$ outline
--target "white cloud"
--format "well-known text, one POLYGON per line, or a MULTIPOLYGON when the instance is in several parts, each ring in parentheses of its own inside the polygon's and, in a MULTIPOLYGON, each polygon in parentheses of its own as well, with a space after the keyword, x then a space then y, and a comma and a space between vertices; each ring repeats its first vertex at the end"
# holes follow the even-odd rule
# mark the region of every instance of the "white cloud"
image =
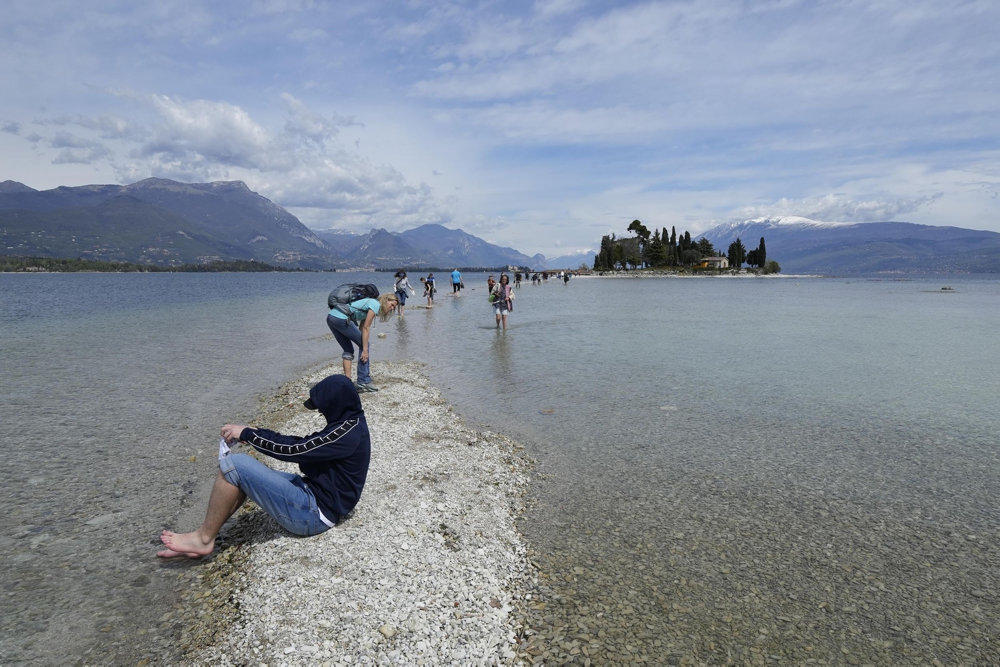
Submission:
POLYGON ((205 100, 183 101, 160 95, 150 96, 150 102, 160 115, 162 121, 155 129, 152 139, 139 148, 141 156, 184 162, 217 164, 223 167, 257 168, 274 155, 269 150, 272 144, 268 131, 252 120, 246 111, 235 105, 205 100))
POLYGON ((307 218, 318 221, 323 217, 326 226, 350 226, 373 225, 396 229, 419 224, 429 218, 439 221, 446 218, 445 209, 439 205, 426 185, 410 185, 402 173, 388 165, 375 165, 362 155, 339 144, 337 138, 341 127, 358 125, 353 119, 326 117, 313 111, 293 96, 286 94, 281 96, 286 104, 286 120, 279 130, 258 124, 246 111, 228 104, 199 100, 187 102, 154 98, 152 102, 162 115, 163 122, 154 132, 156 139, 140 148, 142 158, 157 154, 161 169, 176 174, 198 174, 203 178, 240 178, 272 199, 291 209, 304 209, 307 218))
POLYGON ((111 0, 94 0, 83 13, 58 0, 40 0, 7 7, 0 28, 0 89, 18 92, 0 100, 0 164, 5 176, 38 187, 80 184, 80 178, 128 182, 153 175, 184 180, 238 179, 315 225, 395 228, 440 221, 530 253, 590 246, 635 218, 696 233, 730 217, 782 214, 845 220, 897 219, 999 230, 1000 44, 993 34, 1000 6, 989 2, 918 0, 854 3, 700 1, 595 3, 582 0, 539 0, 527 3, 404 2, 380 0, 350 5, 304 0, 255 0, 241 9, 191 2, 128 5, 111 0))

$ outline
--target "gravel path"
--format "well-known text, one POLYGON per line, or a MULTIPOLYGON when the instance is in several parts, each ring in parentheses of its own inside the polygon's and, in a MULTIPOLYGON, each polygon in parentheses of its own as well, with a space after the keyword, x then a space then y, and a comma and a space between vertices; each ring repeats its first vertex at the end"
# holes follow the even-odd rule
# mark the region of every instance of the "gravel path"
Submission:
MULTIPOLYGON (((517 621, 515 611, 529 574, 524 545, 514 523, 527 485, 529 463, 514 442, 498 434, 470 431, 431 385, 418 363, 378 363, 373 372, 380 392, 361 394, 373 440, 373 457, 363 498, 348 520, 318 537, 300 538, 287 534, 251 503, 224 529, 219 550, 197 575, 201 582, 188 593, 183 612, 189 628, 183 638, 191 662, 217 664, 516 664, 517 621)), ((321 429, 323 418, 300 407, 310 386, 337 369, 329 366, 291 383, 263 407, 255 424, 295 434, 321 429)), ((285 465, 269 459, 269 465, 285 465)))

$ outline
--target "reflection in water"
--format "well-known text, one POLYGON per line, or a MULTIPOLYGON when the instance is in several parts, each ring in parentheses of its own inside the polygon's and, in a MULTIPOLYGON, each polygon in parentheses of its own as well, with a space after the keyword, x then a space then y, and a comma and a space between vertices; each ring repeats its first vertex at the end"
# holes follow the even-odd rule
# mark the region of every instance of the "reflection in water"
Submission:
POLYGON ((508 336, 505 332, 497 330, 492 346, 491 362, 494 374, 493 382, 500 387, 505 387, 515 383, 515 377, 512 368, 512 357, 511 346, 508 340, 508 336))
MULTIPOLYGON (((399 353, 405 356, 411 353, 409 342, 410 338, 409 329, 408 318, 413 317, 413 311, 411 308, 409 316, 390 316, 395 320, 394 325, 395 333, 393 335, 398 339, 397 346, 399 353)), ((389 322, 383 324, 383 331, 376 330, 376 334, 379 338, 379 342, 383 343, 384 339, 382 336, 384 332, 391 328, 387 326, 389 322)), ((383 357, 375 357, 380 359, 383 357)))

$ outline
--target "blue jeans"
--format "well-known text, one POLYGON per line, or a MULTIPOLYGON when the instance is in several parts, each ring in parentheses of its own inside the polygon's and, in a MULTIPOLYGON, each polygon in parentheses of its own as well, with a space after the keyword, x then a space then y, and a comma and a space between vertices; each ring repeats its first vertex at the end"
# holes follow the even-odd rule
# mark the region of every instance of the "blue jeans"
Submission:
MULTIPOLYGON (((240 453, 231 453, 220 458, 220 470, 227 481, 239 488, 269 515, 275 519, 283 528, 296 535, 309 536, 324 532, 330 527, 323 519, 313 493, 299 475, 274 470, 249 455, 240 453)), ((333 523, 338 517, 326 517, 333 523)))
POLYGON ((358 349, 357 378, 358 384, 368 384, 372 382, 370 374, 370 354, 369 361, 361 361, 360 356, 363 349, 362 334, 358 326, 348 319, 343 319, 328 315, 327 320, 328 326, 343 350, 342 359, 354 360, 354 345, 356 344, 358 349))

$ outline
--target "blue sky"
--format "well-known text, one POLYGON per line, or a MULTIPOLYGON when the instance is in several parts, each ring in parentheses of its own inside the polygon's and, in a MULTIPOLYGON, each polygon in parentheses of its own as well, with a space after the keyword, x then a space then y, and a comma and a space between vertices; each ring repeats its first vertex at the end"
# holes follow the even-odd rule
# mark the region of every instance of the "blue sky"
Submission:
POLYGON ((428 221, 462 229, 494 243, 552 257, 597 247, 603 233, 624 234, 630 220, 697 234, 720 223, 761 216, 797 215, 829 222, 895 220, 1000 231, 1000 2, 959 0, 606 2, 571 0, 516 2, 246 0, 242 2, 67 0, 9 0, 0 16, 0 181, 11 179, 38 189, 96 183, 129 183, 153 176, 192 182, 239 179, 315 228, 406 230, 428 221))

